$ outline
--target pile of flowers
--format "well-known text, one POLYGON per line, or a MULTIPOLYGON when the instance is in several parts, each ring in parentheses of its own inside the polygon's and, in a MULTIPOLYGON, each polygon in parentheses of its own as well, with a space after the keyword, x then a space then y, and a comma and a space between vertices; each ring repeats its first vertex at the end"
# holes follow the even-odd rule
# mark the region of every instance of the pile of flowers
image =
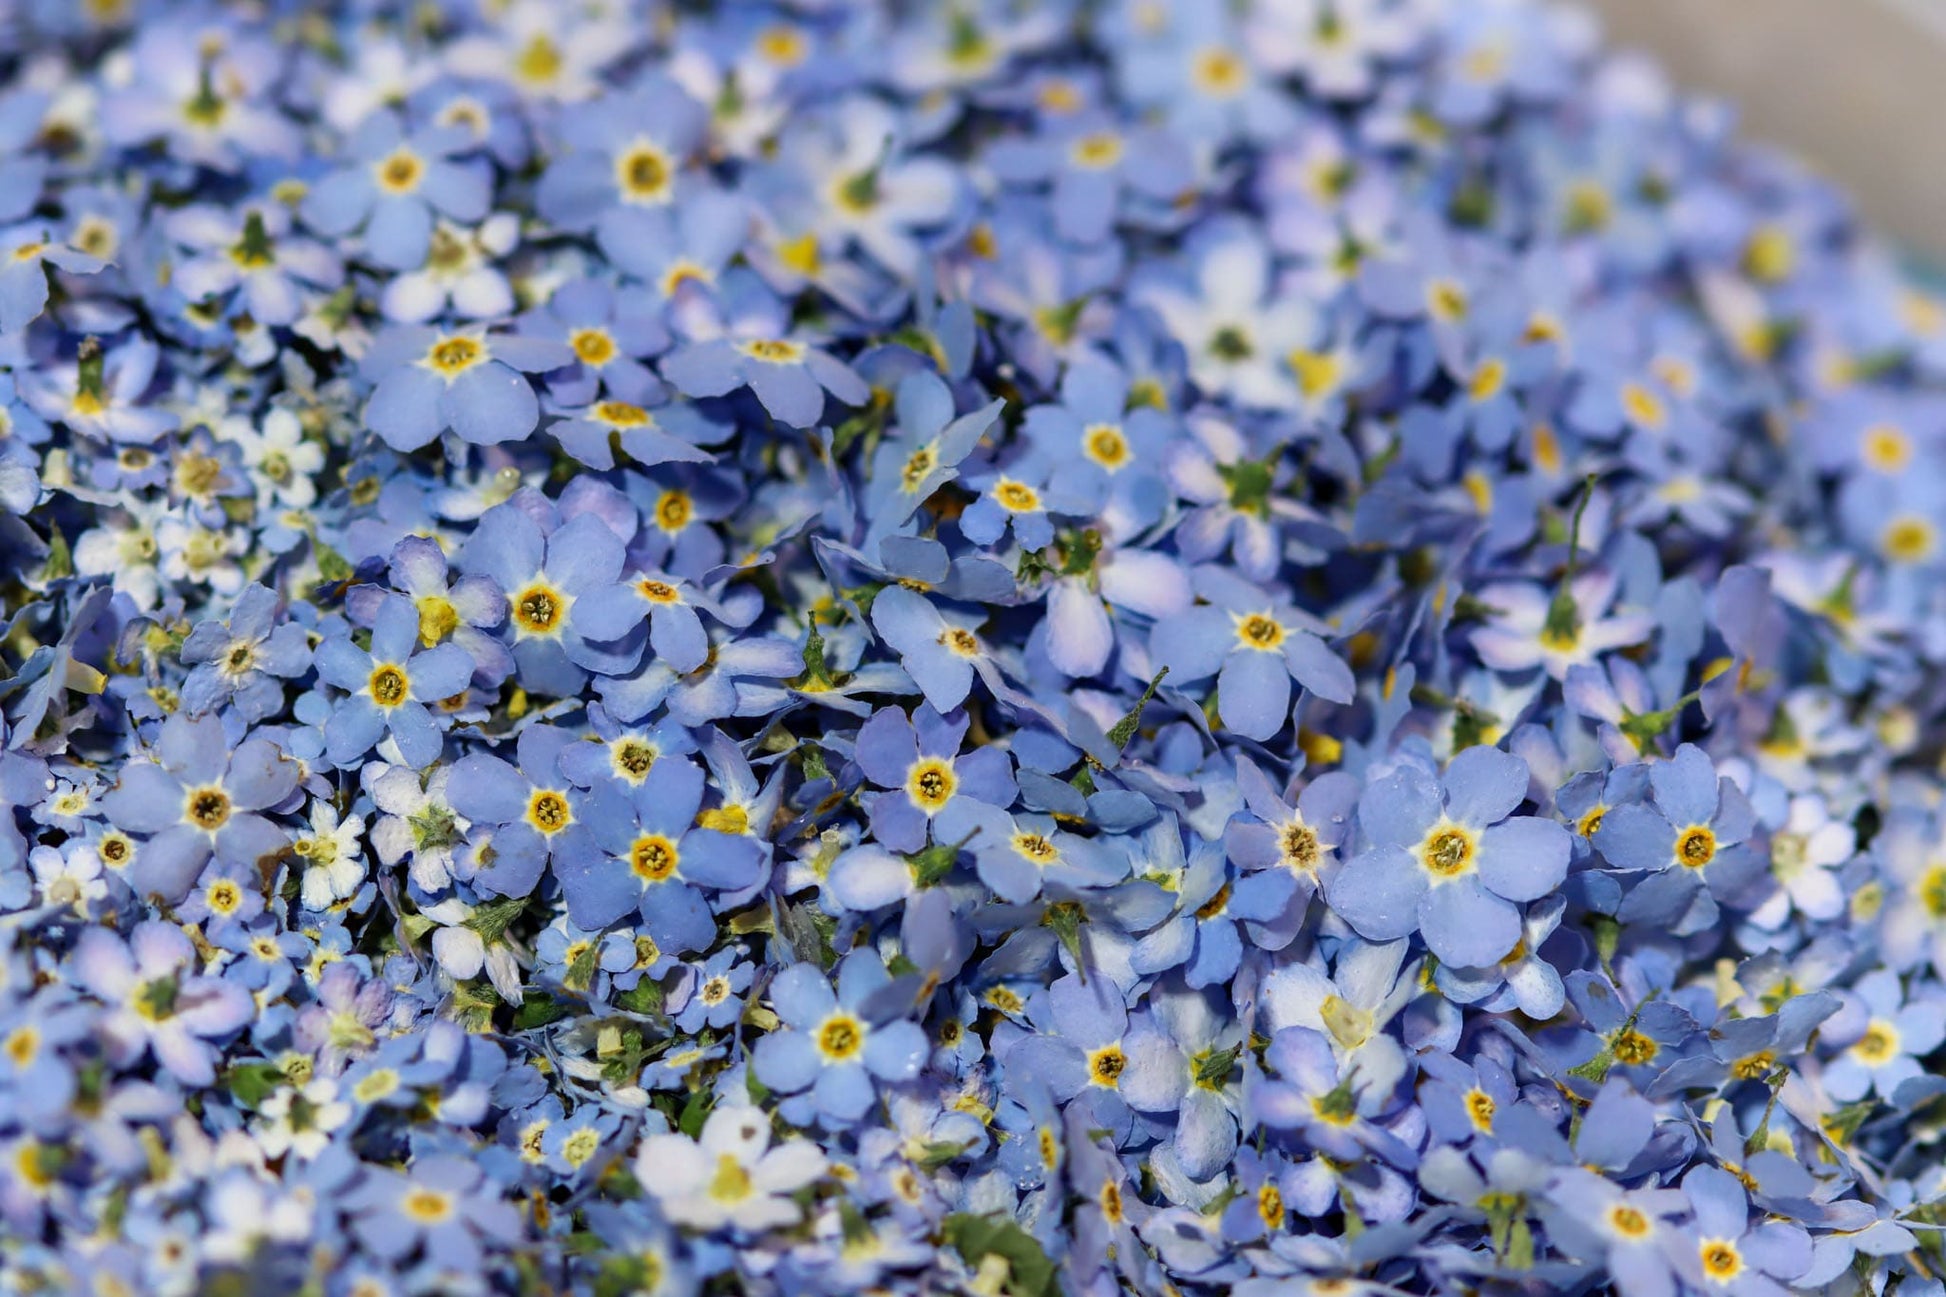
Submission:
POLYGON ((1584 15, 1518 0, 865 0, 146 4, 21 0, 0 32, 0 1290, 100 1293, 1168 1293, 1940 1291, 1946 1192, 1946 690, 1946 304, 1913 286, 1820 181, 1736 141, 1726 112, 1674 96, 1651 66, 1603 51, 1584 15))

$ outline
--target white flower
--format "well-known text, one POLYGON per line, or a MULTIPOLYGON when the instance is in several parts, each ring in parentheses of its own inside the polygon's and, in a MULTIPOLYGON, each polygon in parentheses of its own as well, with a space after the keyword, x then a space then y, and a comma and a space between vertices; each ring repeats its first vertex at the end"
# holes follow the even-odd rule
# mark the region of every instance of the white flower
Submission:
POLYGON ((445 797, 451 766, 439 766, 422 787, 420 774, 404 766, 390 766, 368 782, 375 803, 384 814, 373 828, 371 839, 379 860, 389 867, 410 856, 410 881, 429 893, 441 892, 451 881, 454 845, 463 838, 469 823, 452 810, 445 797))
POLYGON ((746 1233, 795 1224, 802 1212, 790 1195, 819 1177, 827 1166, 823 1153, 809 1139, 792 1139, 772 1149, 769 1116, 753 1106, 722 1107, 711 1113, 697 1141, 676 1133, 656 1135, 643 1140, 636 1162, 636 1177, 657 1197, 670 1221, 708 1232, 733 1224, 746 1233))
POLYGON ((293 850, 308 862, 302 881, 301 899, 306 909, 319 910, 356 893, 367 873, 360 854, 359 839, 364 831, 364 818, 354 815, 340 821, 337 811, 329 802, 320 799, 312 802, 310 816, 312 832, 296 840, 293 850))
POLYGON ((238 444, 258 490, 257 502, 260 510, 269 511, 278 504, 299 509, 308 508, 317 498, 314 476, 324 466, 324 448, 305 438, 302 422, 288 409, 276 408, 265 417, 261 431, 253 427, 247 418, 225 418, 216 430, 219 437, 238 444))
POLYGON ((351 1105, 337 1098, 337 1081, 327 1077, 318 1077, 300 1087, 281 1087, 265 1099, 259 1109, 263 1122, 255 1131, 256 1140, 267 1158, 275 1158, 288 1152, 303 1160, 313 1159, 328 1146, 332 1132, 342 1126, 351 1116, 351 1105))

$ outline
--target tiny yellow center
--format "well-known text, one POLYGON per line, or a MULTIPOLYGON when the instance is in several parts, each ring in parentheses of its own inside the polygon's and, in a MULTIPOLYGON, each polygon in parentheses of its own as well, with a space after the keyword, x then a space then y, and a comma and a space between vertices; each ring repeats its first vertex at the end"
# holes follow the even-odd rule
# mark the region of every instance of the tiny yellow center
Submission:
POLYGON ((1024 483, 1009 479, 1002 479, 994 488, 994 498, 1006 510, 1016 513, 1032 512, 1038 510, 1041 504, 1037 491, 1024 483))
POLYGON ((951 798, 956 788, 956 774, 948 763, 934 759, 925 759, 913 766, 907 781, 907 791, 912 800, 929 814, 938 812, 951 798))
POLYGON ((1285 628, 1274 618, 1265 614, 1250 614, 1237 619, 1236 632, 1239 643, 1246 648, 1267 652, 1279 651, 1286 637, 1285 628))
POLYGON ((512 618, 517 631, 525 635, 548 635, 558 630, 564 620, 565 600, 561 594, 543 582, 535 582, 510 597, 512 618))
POLYGON ((1071 158, 1076 165, 1086 169, 1104 169, 1114 166, 1123 157, 1124 147, 1122 139, 1114 133, 1105 131, 1086 134, 1071 147, 1071 158))
POLYGON ((1059 860, 1061 852, 1044 834, 1017 832, 1012 836, 1011 845, 1018 854, 1042 866, 1046 866, 1059 860))
POLYGON ((419 1188, 410 1192, 402 1199, 401 1206, 407 1216, 423 1225, 443 1222, 453 1214, 453 1203, 448 1195, 429 1188, 419 1188))
POLYGON ((1610 1209, 1607 1218, 1611 1231, 1624 1238, 1640 1240, 1651 1232, 1651 1223, 1645 1214, 1632 1206, 1618 1204, 1610 1209))
POLYGON ((674 532, 682 530, 688 523, 693 512, 691 500, 687 493, 678 489, 670 489, 662 494, 653 510, 657 525, 665 531, 674 532))
POLYGON ((1866 1066, 1876 1068, 1884 1065, 1898 1056, 1900 1048, 1900 1034, 1893 1024, 1883 1019, 1874 1019, 1869 1024, 1865 1033, 1851 1048, 1856 1058, 1866 1066))
POLYGON ((1700 1258, 1706 1277, 1715 1282, 1726 1284, 1737 1276, 1743 1268, 1743 1262, 1736 1246, 1728 1240, 1713 1239, 1703 1241, 1700 1247, 1700 1258))
POLYGON ((1091 1083, 1110 1088, 1116 1087, 1127 1063, 1126 1055, 1118 1044, 1110 1044, 1090 1053, 1088 1059, 1091 1083))
POLYGON ((671 188, 672 170, 667 156, 653 145, 643 142, 624 152, 616 161, 617 183, 625 200, 641 203, 656 203, 666 201, 671 188))
POLYGON ((1449 823, 1434 830, 1422 843, 1419 854, 1424 867, 1435 876, 1449 878, 1461 875, 1471 868, 1475 852, 1474 836, 1463 827, 1449 823))
POLYGON ((1707 866, 1713 859, 1717 850, 1716 840, 1712 831, 1705 826, 1697 825, 1686 828, 1678 838, 1675 853, 1677 860, 1684 868, 1698 869, 1707 866))
POLYGON ((563 830, 572 822, 573 816, 569 803, 559 791, 542 789, 532 795, 526 815, 528 822, 544 835, 551 836, 563 830))
POLYGON ((1491 1133, 1496 1110, 1495 1101, 1483 1091, 1476 1087, 1468 1091, 1465 1097, 1465 1104, 1469 1118, 1474 1126, 1482 1132, 1491 1133))
POLYGON ((214 832, 222 828, 231 816, 232 804, 226 792, 219 787, 205 786, 188 791, 185 804, 185 818, 198 828, 208 832, 214 832))
POLYGON ((1642 1065, 1651 1061, 1661 1052, 1658 1043, 1647 1035, 1632 1030, 1623 1033, 1614 1040, 1611 1047, 1615 1058, 1626 1065, 1642 1065))
POLYGON ((486 350, 477 340, 466 337, 451 337, 437 343, 428 351, 426 365, 450 380, 486 359, 486 350))
POLYGON ((666 836, 650 834, 637 839, 630 849, 630 866, 633 873, 640 878, 652 882, 661 882, 674 874, 681 858, 677 845, 666 836))
POLYGON ((389 194, 398 195, 410 194, 417 188, 424 174, 424 165, 414 152, 400 148, 376 164, 375 175, 378 187, 389 194))
POLYGON ((1127 438, 1119 427, 1113 424, 1101 423, 1088 426, 1083 432, 1082 445, 1084 455, 1098 465, 1112 472, 1124 466, 1129 460, 1131 452, 1127 438))
POLYGON ((743 343, 741 349, 746 355, 763 362, 777 364, 788 364, 797 362, 803 357, 804 349, 801 344, 781 339, 758 339, 743 343))
POLYGON ((817 1041, 819 1049, 825 1057, 834 1061, 844 1061, 858 1054, 863 1048, 865 1032, 862 1022, 849 1015, 838 1013, 827 1019, 818 1030, 817 1041))
POLYGON ((395 665, 386 664, 378 667, 371 675, 368 686, 371 697, 380 707, 393 708, 407 700, 409 692, 409 682, 405 672, 395 665))
POLYGON ((593 367, 603 366, 616 356, 617 348, 612 336, 605 330, 596 328, 585 328, 573 332, 569 339, 569 345, 581 362, 593 367))

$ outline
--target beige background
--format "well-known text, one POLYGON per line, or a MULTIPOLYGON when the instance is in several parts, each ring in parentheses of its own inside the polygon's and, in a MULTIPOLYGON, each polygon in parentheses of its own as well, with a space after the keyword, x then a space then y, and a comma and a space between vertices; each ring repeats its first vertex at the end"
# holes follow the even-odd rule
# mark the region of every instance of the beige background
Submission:
POLYGON ((1679 86, 1725 97, 1738 105, 1746 135, 1791 148, 1853 193, 1865 217, 1879 228, 1946 266, 1946 0, 1589 0, 1616 44, 1644 48, 1658 56, 1679 86))

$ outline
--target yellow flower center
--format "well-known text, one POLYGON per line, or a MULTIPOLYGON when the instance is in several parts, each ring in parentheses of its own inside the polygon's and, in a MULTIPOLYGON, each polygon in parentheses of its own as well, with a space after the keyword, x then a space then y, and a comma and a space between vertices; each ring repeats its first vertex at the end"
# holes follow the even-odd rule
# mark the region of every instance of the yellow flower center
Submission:
POLYGON ((573 820, 572 810, 566 798, 558 791, 542 789, 532 795, 526 815, 528 822, 544 835, 551 836, 565 829, 573 820))
POLYGON ((620 155, 616 163, 617 183, 623 197, 629 201, 639 203, 658 203, 667 201, 672 187, 673 172, 666 154, 652 144, 643 141, 620 155))
POLYGON ((822 1024, 817 1035, 818 1048, 825 1057, 833 1061, 844 1061, 858 1054, 863 1048, 865 1032, 862 1022, 847 1014, 836 1013, 822 1024))
POLYGON ((1468 871, 1472 866, 1476 845, 1473 834, 1463 827, 1455 824, 1448 823, 1435 828, 1420 845, 1419 854, 1422 864, 1430 873, 1442 878, 1456 877, 1468 871))
POLYGON ((654 515, 657 525, 662 529, 672 533, 682 530, 689 522, 693 511, 691 499, 685 491, 670 488, 661 495, 654 509, 654 515))
POLYGON ((1889 560, 1901 563, 1917 563, 1930 557, 1936 549, 1936 533, 1932 524, 1925 519, 1915 516, 1906 516, 1894 520, 1885 528, 1881 538, 1881 550, 1889 560))
POLYGON ((1632 1030, 1623 1033, 1614 1040, 1611 1047, 1615 1058, 1626 1065, 1641 1065, 1652 1061, 1661 1051, 1656 1041, 1644 1034, 1632 1030))
POLYGON ((1883 1019, 1874 1019, 1869 1024, 1865 1034, 1851 1047, 1853 1055, 1865 1066, 1874 1068, 1882 1066, 1898 1057, 1900 1046, 1900 1034, 1893 1024, 1883 1019))
POLYGON ((1104 131, 1085 135, 1072 146, 1071 157, 1076 165, 1086 169, 1105 169, 1116 164, 1123 157, 1124 147, 1122 139, 1114 133, 1104 131))
POLYGON ((570 336, 569 343, 577 358, 583 363, 593 367, 603 366, 616 355, 617 349, 615 342, 605 329, 587 328, 575 331, 570 336))
POLYGON ((431 1224, 445 1221, 453 1212, 453 1203, 448 1195, 429 1188, 418 1188, 408 1193, 401 1201, 401 1207, 407 1216, 422 1224, 431 1224))
POLYGON ((777 364, 791 364, 802 359, 804 352, 803 345, 788 340, 776 339, 759 339, 743 343, 740 349, 747 355, 762 362, 777 364))
POLYGON ((215 786, 205 786, 188 791, 185 804, 185 818, 197 827, 207 832, 214 832, 222 828, 231 816, 232 808, 231 800, 224 790, 215 786))
POLYGON ((1712 831, 1705 826, 1697 825, 1686 828, 1678 838, 1675 853, 1678 863, 1687 868, 1698 869, 1705 867, 1713 860, 1717 850, 1716 840, 1712 831))
POLYGON ((544 582, 536 581, 510 597, 511 613, 517 632, 523 636, 552 635, 561 627, 566 609, 566 598, 558 591, 544 582))
POLYGON ((1090 1053, 1088 1059, 1090 1080, 1093 1084, 1110 1088, 1116 1087, 1127 1063, 1126 1055, 1118 1044, 1110 1044, 1090 1053))
POLYGON ((1266 614, 1250 614, 1236 619, 1236 633, 1239 643, 1246 648, 1267 652, 1279 651, 1286 637, 1285 628, 1274 618, 1266 614))
POLYGON ((426 362, 428 367, 450 380, 487 359, 485 349, 476 339, 465 337, 453 337, 439 341, 428 350, 426 362))
POLYGON ((1003 479, 994 487, 994 498, 1004 508, 1011 512, 1022 513, 1036 511, 1041 507, 1037 492, 1026 484, 1010 479, 1003 479))
POLYGON ((1735 1244, 1727 1240, 1712 1239, 1703 1241, 1700 1246, 1700 1257, 1705 1276, 1714 1282, 1726 1284, 1737 1276, 1745 1266, 1735 1244))
POLYGON ((407 700, 409 692, 409 682, 405 672, 395 665, 387 664, 377 667, 371 674, 368 686, 370 695, 379 706, 392 709, 407 700))
POLYGON ((661 882, 674 874, 679 864, 680 856, 677 844, 665 836, 652 834, 639 838, 633 843, 630 853, 630 869, 637 877, 650 882, 661 882))
POLYGON ((1651 1223, 1645 1214, 1632 1206, 1618 1204, 1609 1210, 1607 1220, 1612 1231, 1623 1238, 1640 1240, 1651 1232, 1651 1223))
POLYGON ((955 773, 950 765, 937 759, 925 759, 915 764, 910 771, 907 782, 907 791, 912 800, 930 814, 938 811, 952 798, 957 782, 955 773))
POLYGON ((1061 852, 1046 836, 1038 833, 1016 832, 1011 839, 1011 845, 1017 853, 1043 867, 1059 860, 1061 852))
POLYGON ((379 162, 375 168, 375 179, 380 189, 389 194, 396 195, 408 194, 416 190, 424 174, 424 165, 417 155, 402 147, 379 162))
POLYGON ((1465 1097, 1465 1105, 1469 1118, 1478 1130, 1485 1133, 1491 1133, 1496 1110, 1495 1101, 1483 1091, 1476 1087, 1468 1091, 1465 1097))

